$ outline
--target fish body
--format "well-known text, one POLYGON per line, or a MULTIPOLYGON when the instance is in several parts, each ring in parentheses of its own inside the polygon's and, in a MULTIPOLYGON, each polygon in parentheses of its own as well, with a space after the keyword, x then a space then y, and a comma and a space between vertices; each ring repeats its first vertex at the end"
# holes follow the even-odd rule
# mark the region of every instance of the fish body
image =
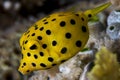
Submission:
POLYGON ((21 36, 20 40, 20 44, 22 51, 22 57, 18 71, 19 70, 22 74, 26 74, 35 70, 41 70, 48 69, 65 61, 69 59, 75 55, 75 54, 83 49, 87 42, 89 38, 89 33, 88 24, 87 24, 90 19, 98 13, 108 7, 111 3, 106 3, 96 8, 82 12, 81 11, 75 12, 62 12, 54 13, 48 16, 43 18, 44 19, 39 20, 35 23, 21 36))

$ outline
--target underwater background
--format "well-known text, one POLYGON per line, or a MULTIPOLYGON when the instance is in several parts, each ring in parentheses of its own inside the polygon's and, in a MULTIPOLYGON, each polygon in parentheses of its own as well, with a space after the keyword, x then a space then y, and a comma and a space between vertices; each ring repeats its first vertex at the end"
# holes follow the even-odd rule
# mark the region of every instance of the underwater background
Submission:
POLYGON ((0 0, 0 80, 108 80, 114 80, 120 80, 120 68, 118 63, 120 62, 120 24, 120 14, 119 12, 120 8, 120 4, 119 0, 4 0, 0 0), (112 5, 112 6, 99 13, 95 19, 89 23, 90 29, 90 38, 86 46, 88 48, 80 52, 75 56, 58 67, 51 70, 49 70, 43 71, 45 70, 36 71, 26 75, 21 74, 18 70, 19 64, 20 66, 20 61, 22 57, 21 51, 19 43, 19 40, 21 36, 29 27, 30 26, 37 21, 50 14, 55 12, 66 11, 80 11, 78 10, 84 11, 88 9, 95 8, 95 7, 109 1, 111 1, 112 5), (88 74, 89 77, 87 77, 87 72, 91 71, 91 69, 94 69, 97 75, 97 68, 94 68, 95 64, 99 66, 99 60, 97 64, 97 60, 93 65, 93 63, 96 58, 95 56, 98 51, 99 54, 102 50, 103 52, 101 53, 111 53, 111 54, 107 54, 104 56, 113 56, 112 54, 115 54, 115 60, 113 60, 113 57, 111 57, 111 61, 107 61, 106 59, 110 58, 108 57, 103 57, 103 61, 100 61, 100 63, 105 62, 105 64, 108 63, 112 63, 108 65, 105 65, 105 67, 111 66, 113 61, 113 66, 115 63, 115 66, 110 68, 110 70, 106 70, 105 74, 106 73, 110 73, 108 72, 110 71, 115 73, 115 78, 113 75, 113 78, 107 78, 110 77, 112 73, 106 78, 102 79, 103 77, 101 79, 102 74, 104 71, 100 73, 101 76, 94 77, 93 75, 95 74, 94 71, 88 74), (102 45, 103 46, 107 47, 105 48, 101 50, 102 45), (118 69, 118 73, 113 70, 117 71, 118 69))

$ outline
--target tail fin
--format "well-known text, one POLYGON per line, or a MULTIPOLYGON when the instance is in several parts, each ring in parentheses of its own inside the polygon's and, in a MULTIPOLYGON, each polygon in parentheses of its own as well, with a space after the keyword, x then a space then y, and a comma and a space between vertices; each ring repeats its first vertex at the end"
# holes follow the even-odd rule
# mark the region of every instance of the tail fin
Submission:
POLYGON ((97 15, 97 14, 105 9, 111 5, 111 3, 109 2, 106 3, 101 5, 93 9, 88 10, 83 13, 87 16, 88 20, 92 19, 93 16, 97 15))

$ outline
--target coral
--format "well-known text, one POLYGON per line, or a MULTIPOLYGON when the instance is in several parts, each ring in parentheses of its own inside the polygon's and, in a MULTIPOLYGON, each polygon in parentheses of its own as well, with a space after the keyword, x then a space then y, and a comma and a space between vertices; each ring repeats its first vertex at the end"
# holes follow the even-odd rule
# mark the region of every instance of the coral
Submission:
POLYGON ((118 10, 114 11, 116 10, 113 11, 111 12, 107 19, 107 26, 108 24, 106 32, 108 36, 112 39, 117 40, 115 39, 120 39, 120 26, 119 28, 120 22, 120 11, 116 11, 118 10))
POLYGON ((75 56, 62 64, 58 67, 59 66, 57 66, 53 68, 48 70, 45 70, 35 71, 33 76, 32 74, 32 77, 29 78, 29 80, 48 80, 46 79, 50 80, 48 79, 53 80, 78 80, 82 72, 82 68, 84 68, 84 67, 88 62, 92 60, 92 58, 91 54, 94 54, 92 50, 87 50, 89 51, 81 52, 80 52, 75 56), (59 67, 59 71, 58 69, 59 67))
POLYGON ((87 73, 93 68, 94 64, 94 62, 92 61, 90 62, 85 66, 81 75, 80 74, 80 79, 78 80, 89 80, 87 76, 87 73))
POLYGON ((120 26, 119 28, 120 24, 120 21, 119 23, 117 22, 115 23, 111 23, 107 28, 106 32, 108 36, 112 39, 120 39, 120 26))
POLYGON ((59 75, 63 76, 64 79, 69 80, 73 80, 78 79, 80 74, 81 74, 82 70, 80 66, 82 65, 82 62, 80 60, 80 55, 77 55, 75 56, 68 61, 67 61, 59 66, 59 71, 62 72, 57 75, 61 76, 59 75))
POLYGON ((118 10, 114 10, 111 12, 110 13, 107 19, 107 24, 108 26, 112 24, 113 23, 120 23, 120 11, 118 10))
POLYGON ((119 80, 120 78, 120 70, 119 72, 120 66, 118 62, 117 63, 117 59, 116 55, 107 50, 105 47, 102 47, 99 52, 97 52, 95 61, 95 65, 92 70, 88 73, 88 76, 89 80, 119 80))

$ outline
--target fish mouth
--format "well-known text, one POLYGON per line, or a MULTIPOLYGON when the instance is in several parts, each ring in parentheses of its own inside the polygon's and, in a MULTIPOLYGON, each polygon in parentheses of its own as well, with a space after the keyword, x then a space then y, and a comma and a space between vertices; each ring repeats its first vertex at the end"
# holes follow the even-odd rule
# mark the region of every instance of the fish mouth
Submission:
POLYGON ((20 73, 24 75, 25 74, 21 68, 19 66, 18 70, 20 73))
POLYGON ((21 68, 21 65, 18 69, 18 70, 21 74, 25 75, 31 72, 29 71, 31 70, 23 71, 25 70, 21 68))

